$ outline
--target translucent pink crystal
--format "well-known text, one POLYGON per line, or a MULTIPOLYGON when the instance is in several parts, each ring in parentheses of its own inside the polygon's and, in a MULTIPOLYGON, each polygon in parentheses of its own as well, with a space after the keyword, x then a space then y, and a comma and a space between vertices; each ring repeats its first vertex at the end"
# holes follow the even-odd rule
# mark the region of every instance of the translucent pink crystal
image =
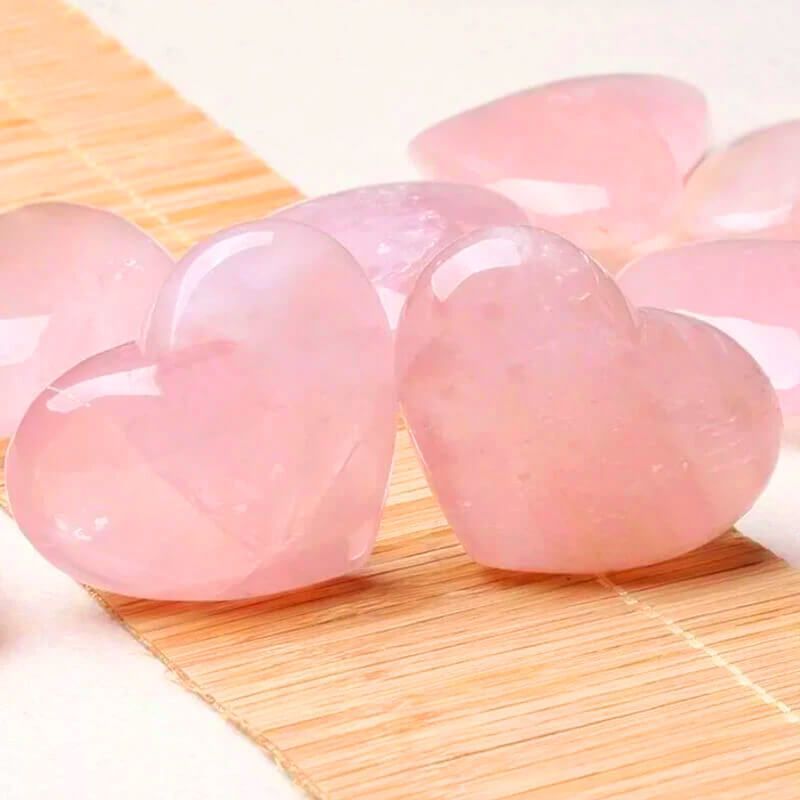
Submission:
POLYGON ((30 403, 53 379, 84 358, 138 337, 149 308, 173 263, 169 256, 141 230, 110 212, 64 203, 48 203, 28 206, 0 215, 0 439, 10 436, 30 403))
POLYGON ((280 211, 274 218, 287 219, 313 226, 333 236, 353 254, 375 286, 393 329, 405 300, 420 272, 439 251, 462 235, 485 226, 523 224, 526 219, 524 212, 509 200, 495 192, 477 186, 421 181, 368 186, 308 200, 280 211))
POLYGON ((516 570, 577 573, 628 568, 677 556, 723 532, 750 507, 767 481, 777 458, 781 427, 779 404, 769 381, 750 356, 726 335, 699 321, 665 311, 630 307, 614 281, 582 252, 553 233, 522 227, 493 229, 468 235, 435 259, 421 277, 405 308, 397 332, 397 362, 401 401, 433 487, 452 527, 471 556, 485 565, 516 570))
POLYGON ((778 394, 784 415, 800 415, 800 242, 751 240, 747 241, 728 240, 687 245, 651 254, 632 263, 618 275, 618 281, 629 298, 638 305, 652 306, 691 314, 721 329, 751 353, 770 378, 778 394))
POLYGON ((552 85, 576 93, 593 92, 605 96, 611 101, 624 103, 629 110, 645 118, 656 127, 672 152, 675 162, 683 175, 688 174, 701 158, 709 146, 710 126, 708 105, 702 92, 692 85, 676 79, 660 75, 644 74, 612 74, 567 79, 552 85))
POLYGON ((688 181, 682 201, 677 228, 679 237, 686 239, 708 239, 742 237, 800 239, 800 119, 753 132, 710 156, 699 165, 688 181))
POLYGON ((393 451, 395 398, 392 371, 392 337, 375 292, 354 260, 339 244, 320 232, 288 222, 268 221, 236 227, 193 249, 177 267, 159 294, 142 345, 131 344, 97 355, 75 367, 35 400, 22 422, 7 456, 8 495, 21 528, 48 559, 78 580, 119 593, 150 598, 208 600, 271 594, 336 577, 355 570, 368 559, 377 530, 393 451))
POLYGON ((484 184, 508 196, 527 211, 532 223, 562 234, 612 264, 624 259, 632 245, 656 236, 672 216, 685 174, 706 148, 707 118, 706 102, 697 90, 681 82, 658 76, 636 75, 610 75, 561 81, 505 97, 446 120, 420 134, 410 145, 411 155, 425 176, 484 184))

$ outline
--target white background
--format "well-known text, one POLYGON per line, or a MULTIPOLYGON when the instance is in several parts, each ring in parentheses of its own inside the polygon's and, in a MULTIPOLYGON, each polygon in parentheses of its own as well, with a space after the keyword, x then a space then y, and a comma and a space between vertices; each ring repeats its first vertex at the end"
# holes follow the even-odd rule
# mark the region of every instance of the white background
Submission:
MULTIPOLYGON (((796 0, 689 0, 382 0, 73 0, 103 27, 307 193, 318 193, 361 183, 413 176, 405 157, 405 143, 418 129, 457 110, 531 84, 584 72, 658 71, 695 82, 709 94, 718 139, 800 113, 799 19, 796 0)), ((0 521, 0 796, 3 800, 98 799, 131 800, 281 800, 294 796, 282 776, 252 744, 169 679, 164 668, 102 613, 83 592, 40 559, 7 521, 0 521)))

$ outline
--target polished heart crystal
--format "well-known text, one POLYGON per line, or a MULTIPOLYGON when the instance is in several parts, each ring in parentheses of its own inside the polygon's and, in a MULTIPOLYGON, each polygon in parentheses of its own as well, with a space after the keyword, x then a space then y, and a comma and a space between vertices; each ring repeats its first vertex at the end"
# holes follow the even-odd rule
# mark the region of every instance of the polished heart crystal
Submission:
POLYGON ((710 156, 699 165, 688 181, 681 205, 676 235, 683 239, 708 239, 742 237, 800 239, 800 119, 753 132, 710 156))
POLYGON ((526 218, 524 212, 511 201, 495 192, 477 186, 420 181, 369 186, 308 200, 280 211, 274 218, 291 220, 313 226, 331 235, 351 252, 364 269, 377 290, 393 329, 405 300, 420 272, 437 253, 460 236, 485 226, 523 224, 526 218))
POLYGON ((775 464, 781 432, 781 414, 771 383, 750 356, 726 335, 700 321, 665 311, 631 308, 614 281, 585 254, 555 234, 531 228, 496 228, 468 235, 438 256, 423 273, 404 310, 397 332, 397 364, 401 402, 432 486, 453 529, 473 558, 486 565, 517 570, 578 573, 621 569, 663 560, 697 547, 727 529, 757 499, 775 464))
POLYGON ((532 223, 562 234, 612 265, 623 262, 634 245, 660 235, 673 215, 685 174, 704 152, 707 139, 707 108, 703 97, 694 87, 665 77, 642 75, 611 75, 561 81, 505 97, 450 118, 420 134, 410 145, 411 157, 428 177, 485 184, 504 194, 526 209, 532 223))
POLYGON ((0 439, 10 437, 30 402, 55 378, 82 359, 138 337, 147 312, 173 263, 163 249, 135 226, 109 212, 63 203, 47 203, 28 206, 0 215, 0 439))
POLYGON ((800 416, 800 241, 727 240, 692 244, 654 253, 633 262, 616 277, 629 299, 639 305, 657 307, 690 314, 720 328, 751 353, 771 379, 785 416, 800 416))
POLYGON ((267 220, 234 228, 193 249, 175 269, 158 296, 141 344, 129 344, 88 359, 54 382, 33 404, 22 422, 8 453, 7 478, 10 503, 21 528, 46 557, 78 580, 122 594, 161 599, 219 599, 273 594, 353 572, 368 559, 377 530, 393 451, 395 398, 392 370, 392 338, 376 293, 350 254, 325 234, 294 223, 267 220))

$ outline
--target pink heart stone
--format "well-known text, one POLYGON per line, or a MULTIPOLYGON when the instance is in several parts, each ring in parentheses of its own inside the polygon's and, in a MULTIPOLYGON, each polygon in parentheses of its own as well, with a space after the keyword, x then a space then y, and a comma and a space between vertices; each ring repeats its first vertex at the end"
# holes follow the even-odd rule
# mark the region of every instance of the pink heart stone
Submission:
POLYGON ((742 237, 800 239, 800 119, 755 131, 710 156, 699 165, 688 181, 679 212, 678 235, 684 239, 709 239, 742 237))
POLYGON ((484 565, 515 570, 579 573, 623 569, 667 559, 696 547, 723 532, 749 508, 764 487, 776 461, 782 427, 778 402, 769 381, 751 357, 726 335, 700 321, 661 310, 631 308, 613 280, 586 255, 559 236, 535 228, 495 228, 467 236, 436 258, 421 276, 404 310, 397 332, 397 363, 401 402, 433 488, 453 529, 471 556, 484 565))
POLYGON ((396 327, 400 311, 420 272, 438 252, 464 234, 486 226, 523 224, 526 219, 524 212, 509 200, 495 192, 473 185, 419 181, 369 186, 309 200, 279 211, 273 218, 288 219, 315 227, 331 235, 351 252, 366 272, 379 294, 392 328, 396 327))
POLYGON ((751 240, 747 241, 726 240, 691 244, 651 254, 632 263, 616 277, 629 299, 639 305, 654 306, 692 315, 718 327, 750 352, 770 378, 777 393, 785 416, 800 415, 800 242, 751 240))
POLYGON ((425 175, 436 178, 484 184, 508 196, 526 210, 532 223, 560 233, 610 263, 623 262, 632 246, 658 235, 673 215, 684 176, 705 150, 707 138, 707 106, 701 93, 689 85, 666 77, 642 75, 609 75, 561 81, 514 94, 457 115, 423 132, 410 145, 411 156, 425 175))
POLYGON ((267 220, 233 228, 194 248, 177 266, 159 294, 141 345, 131 344, 91 357, 64 375, 36 399, 21 423, 7 456, 8 495, 20 527, 44 556, 79 581, 122 594, 159 599, 208 600, 274 594, 353 572, 368 559, 377 531, 393 452, 395 399, 392 370, 392 337, 376 294, 351 255, 325 234, 294 223, 267 220))
POLYGON ((138 337, 147 312, 173 263, 164 250, 137 227, 110 212, 64 203, 47 203, 28 206, 0 215, 0 438, 10 437, 31 401, 54 379, 82 359, 138 337))

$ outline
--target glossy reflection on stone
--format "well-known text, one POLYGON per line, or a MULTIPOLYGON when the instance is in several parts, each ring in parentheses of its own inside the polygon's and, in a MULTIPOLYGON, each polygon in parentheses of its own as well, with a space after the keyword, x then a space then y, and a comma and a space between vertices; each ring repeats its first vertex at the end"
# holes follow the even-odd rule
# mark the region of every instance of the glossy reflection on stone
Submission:
POLYGON ((779 404, 769 381, 750 356, 726 335, 701 322, 665 311, 631 308, 613 280, 586 255, 555 234, 529 228, 499 228, 468 235, 437 257, 422 275, 402 315, 397 335, 397 363, 401 402, 436 495, 455 532, 473 558, 486 565, 515 570, 582 573, 635 567, 679 555, 722 533, 750 507, 764 487, 776 461, 781 429, 779 404))
POLYGON ((771 379, 786 416, 800 415, 800 242, 752 240, 743 241, 727 240, 686 245, 648 255, 630 264, 616 277, 624 292, 635 304, 688 313, 721 329, 751 353, 771 379))
POLYGON ((0 215, 0 439, 10 437, 31 401, 55 378, 82 359, 138 337, 147 313, 173 262, 159 245, 130 223, 110 212, 64 203, 45 203, 28 206, 0 215))
POLYGON ((419 181, 362 187, 305 201, 278 212, 273 218, 287 219, 313 226, 331 235, 353 254, 375 286, 393 328, 408 294, 421 271, 438 252, 464 234, 486 226, 523 224, 526 220, 524 212, 511 201, 499 194, 478 186, 438 182, 419 181))
POLYGON ((800 120, 794 120, 752 132, 704 160, 690 177, 682 200, 676 234, 681 239, 697 240, 742 237, 792 239, 800 239, 800 120))
POLYGON ((660 235, 673 215, 685 175, 707 147, 707 106, 700 91, 674 79, 649 75, 612 75, 565 80, 510 95, 452 117, 423 132, 411 144, 409 152, 427 177, 484 184, 508 196, 528 212, 531 223, 558 232, 610 264, 624 263, 634 245, 660 235))
POLYGON ((268 221, 236 227, 193 249, 176 268, 159 295, 141 345, 131 344, 98 355, 70 370, 34 401, 9 448, 7 476, 9 497, 21 529, 50 561, 81 581, 118 593, 149 598, 204 600, 266 595, 305 586, 357 570, 368 558, 377 532, 393 451, 395 402, 390 332, 374 290, 350 254, 323 233, 288 222, 268 221))

